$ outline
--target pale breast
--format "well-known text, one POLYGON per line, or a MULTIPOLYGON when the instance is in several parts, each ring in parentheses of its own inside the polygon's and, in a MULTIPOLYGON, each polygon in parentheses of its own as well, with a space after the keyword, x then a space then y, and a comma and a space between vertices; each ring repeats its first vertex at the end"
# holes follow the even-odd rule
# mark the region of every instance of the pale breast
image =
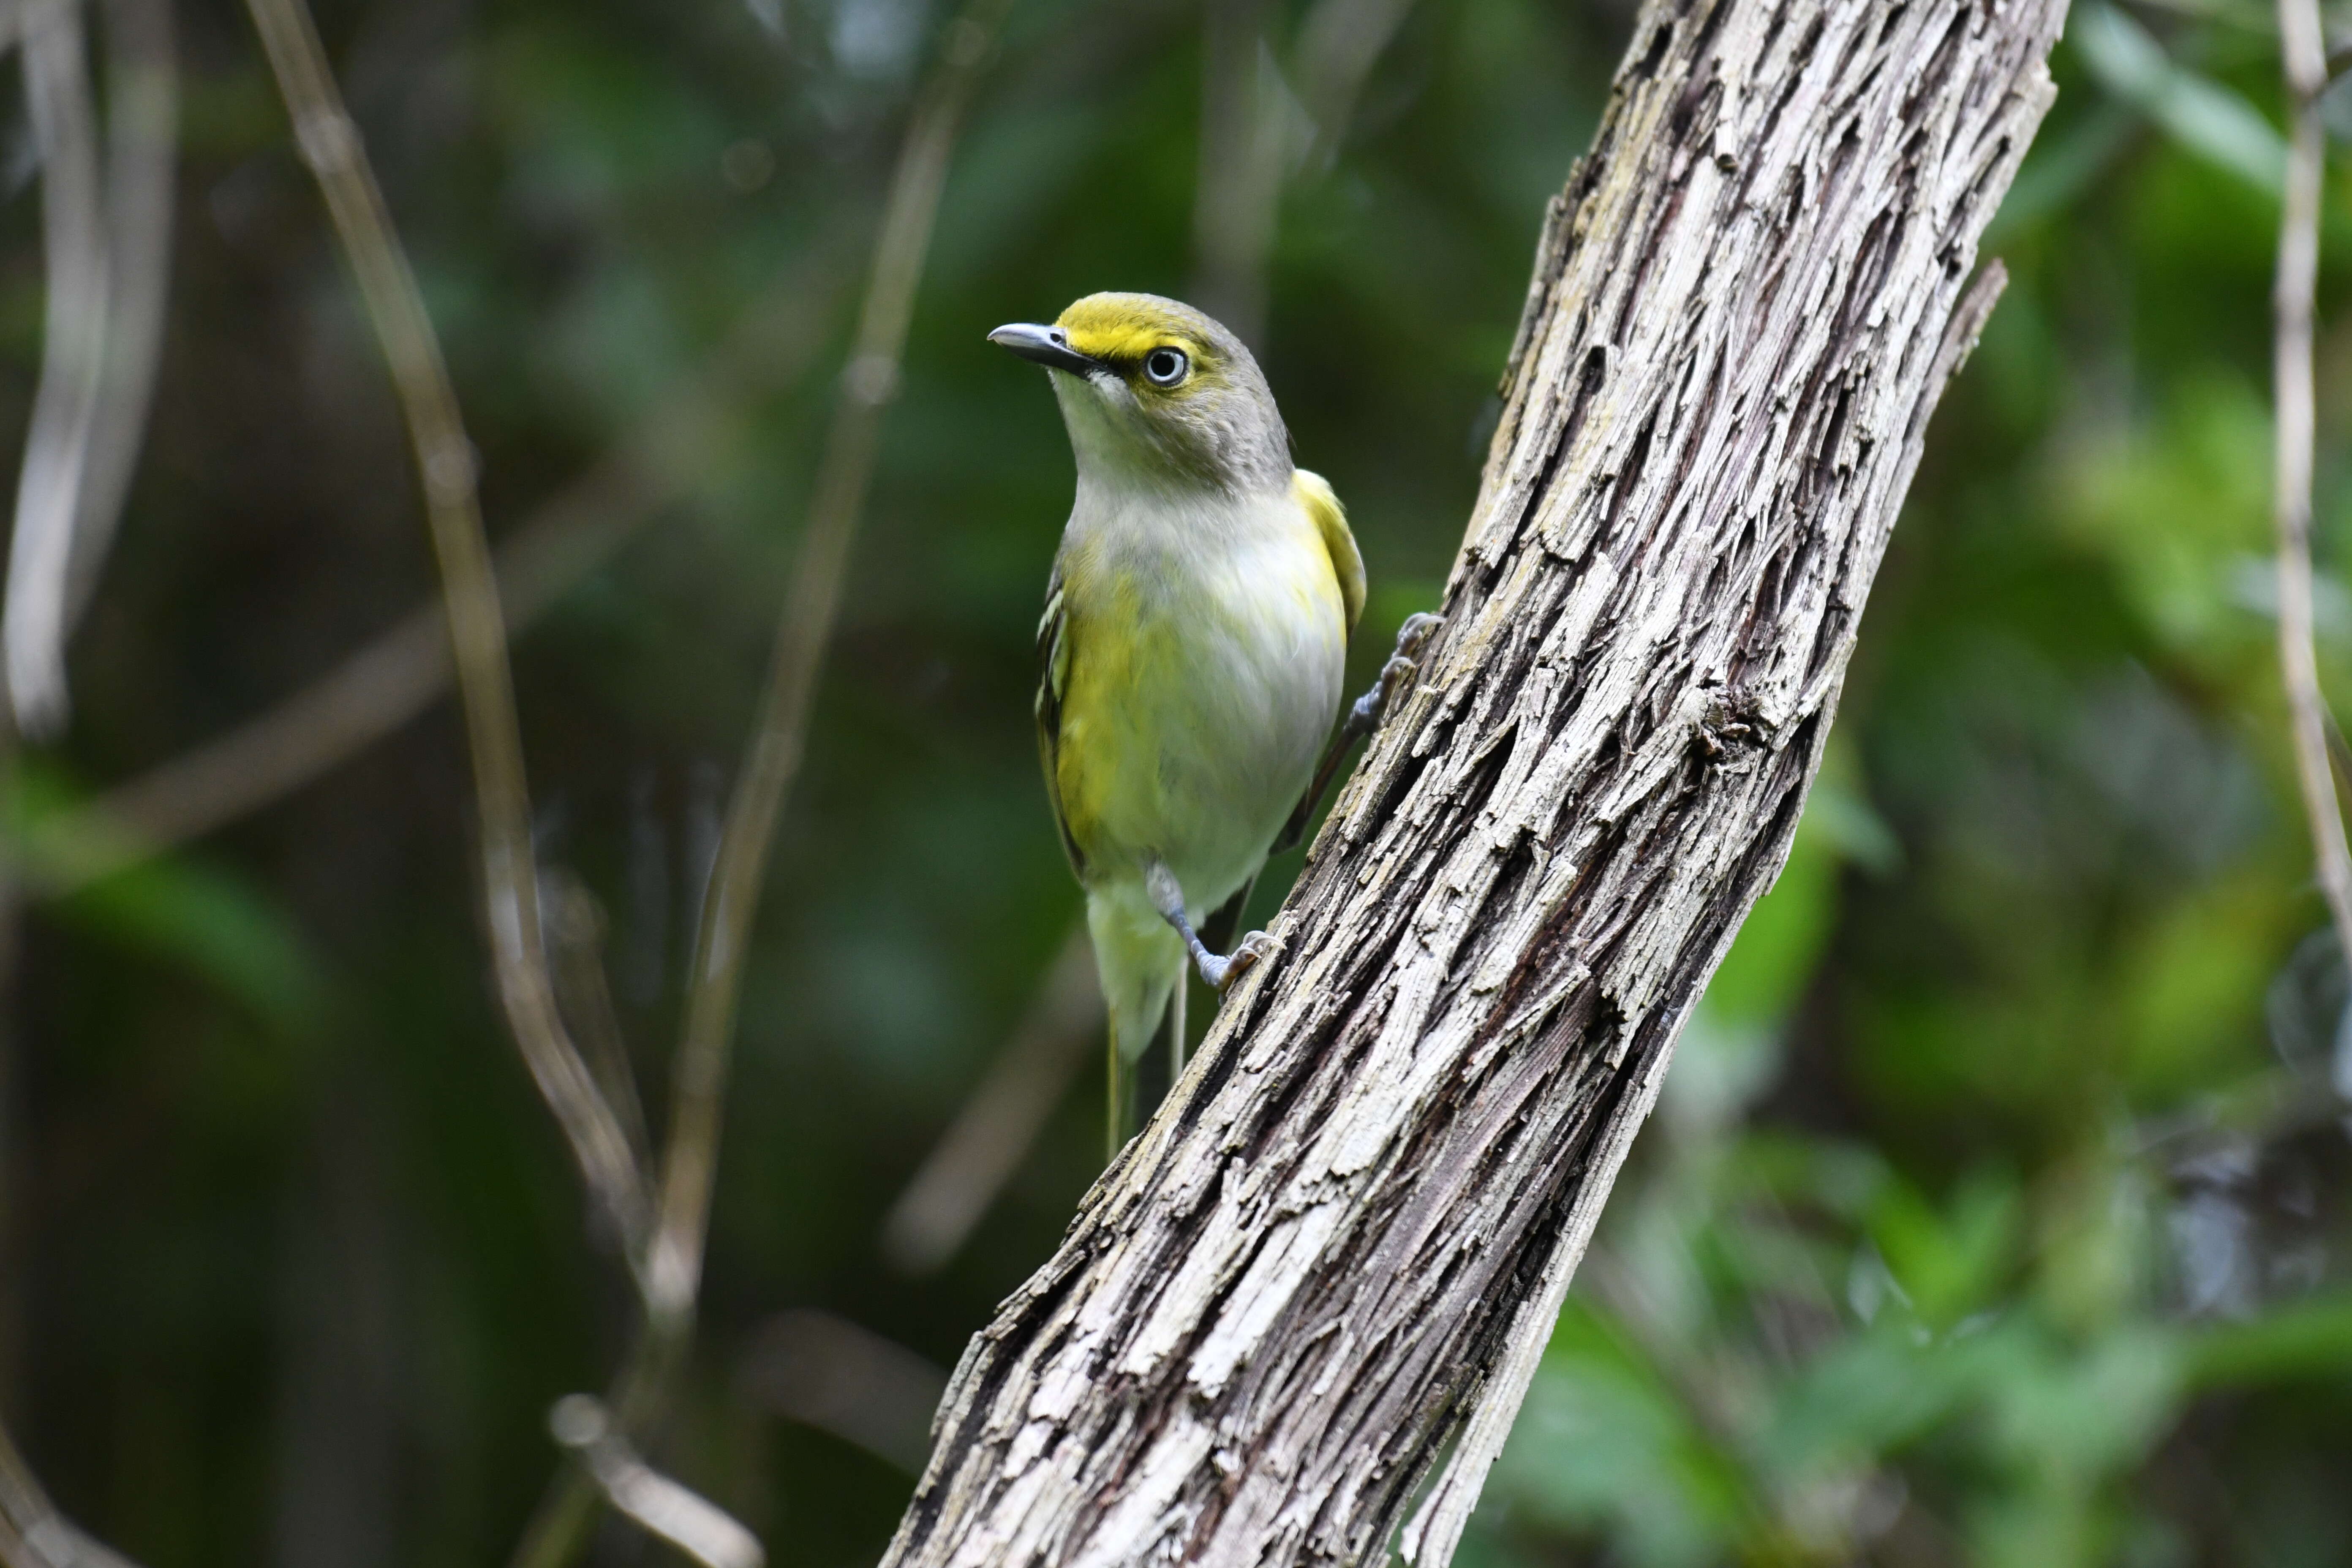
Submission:
POLYGON ((1205 507, 1164 502, 1108 516, 1075 517, 1064 547, 1063 579, 1075 645, 1062 713, 1059 780, 1065 811, 1087 860, 1108 875, 1129 874, 1150 854, 1165 858, 1185 888, 1188 902, 1213 908, 1254 872, 1307 784, 1339 706, 1345 649, 1344 606, 1328 557, 1307 516, 1286 496, 1205 507))

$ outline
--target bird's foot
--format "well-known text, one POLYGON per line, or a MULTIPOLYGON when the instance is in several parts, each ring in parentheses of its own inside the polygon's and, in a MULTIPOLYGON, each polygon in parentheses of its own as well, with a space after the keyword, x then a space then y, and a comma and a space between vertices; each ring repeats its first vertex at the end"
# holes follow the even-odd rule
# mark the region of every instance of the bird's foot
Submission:
POLYGON ((1400 628, 1394 649, 1371 689, 1353 705, 1348 727, 1356 733, 1368 734, 1378 729, 1397 697, 1419 673, 1419 658, 1443 624, 1443 616, 1428 613, 1417 613, 1407 617, 1400 628))
POLYGON ((1222 994, 1252 968, 1278 951, 1279 943, 1264 931, 1254 931, 1244 935, 1229 955, 1218 955, 1205 946, 1187 915, 1181 886, 1163 862, 1153 860, 1146 866, 1145 888, 1159 912, 1180 934, 1202 980, 1222 994))
POLYGON ((1260 963, 1275 955, 1279 949, 1277 941, 1264 931, 1253 931, 1242 938, 1232 953, 1222 957, 1203 951, 1196 955, 1199 973, 1205 983, 1222 994, 1229 989, 1260 963))

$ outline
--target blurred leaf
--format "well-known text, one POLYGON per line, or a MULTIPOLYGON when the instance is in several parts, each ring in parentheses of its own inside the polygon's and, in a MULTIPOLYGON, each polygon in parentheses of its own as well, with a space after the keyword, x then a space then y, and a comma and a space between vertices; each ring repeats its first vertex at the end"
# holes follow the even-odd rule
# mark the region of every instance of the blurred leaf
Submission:
POLYGON ((1534 1519, 1559 1525, 1604 1529, 1618 1540, 1626 1560, 1645 1568, 1698 1568, 1720 1560, 1748 1507, 1738 1473, 1695 1425, 1670 1389, 1607 1322, 1573 1297, 1563 1312, 1520 1416, 1488 1485, 1534 1519))
POLYGON ((2134 1089, 2153 1099, 2179 1094, 2228 1068, 2259 1061, 2263 998, 2285 937, 2265 882, 2242 876, 2204 889, 2174 903, 2124 948, 2115 989, 2128 1009, 2122 1037, 2122 1066, 2134 1089))
MULTIPOLYGON (((228 870, 204 866, 184 853, 152 858, 100 879, 47 906, 58 917, 119 945, 172 964, 222 991, 282 1034, 298 1037, 314 1032, 325 1010, 327 988, 321 967, 280 907, 246 879, 228 870)), ((58 778, 19 762, 6 807, 11 838, 21 855, 71 854, 44 830, 85 799, 58 778)))
POLYGON ((2243 378, 2216 374, 2180 376, 2153 416, 2077 433, 2063 446, 2052 477, 2060 530, 2065 538, 2099 554, 2152 631, 2173 647, 2208 655, 2230 645, 2267 641, 2238 601, 2239 563, 2247 555, 2267 556, 2269 412, 2243 378))
POLYGON ((2085 1480, 2109 1475, 2137 1463, 2168 1426, 2181 1378, 2177 1340, 2173 1332, 2150 1323, 2118 1323, 2078 1352, 2042 1335, 2016 1342, 2029 1363, 1988 1384, 1995 1409, 1994 1438, 2022 1470, 2061 1470, 2085 1480))
POLYGON ((1994 1352, 2000 1342, 1980 1334, 1940 1342, 1904 1313, 1889 1311, 1865 1332, 1841 1341, 1811 1362, 1791 1379, 1759 1446, 1781 1468, 1793 1471, 1831 1468, 1906 1447, 1950 1418, 1966 1399, 1978 1378, 1978 1364, 1994 1352))
POLYGON ((2210 1326, 2188 1342, 2186 1375, 2192 1384, 2202 1388, 2239 1388, 2319 1376, 2338 1379, 2352 1375, 2352 1295, 2338 1294, 2288 1305, 2252 1321, 2210 1326))
POLYGON ((2277 131, 2237 93, 2172 61, 2154 37, 2120 9, 2097 0, 2084 0, 2071 12, 2066 36, 2103 88, 2146 113, 2183 146, 2274 197, 2284 190, 2285 147, 2277 131))
POLYGON ((1883 1190, 1871 1217, 1870 1237, 1920 1321, 1936 1329, 1948 1328, 1988 1304, 2011 1268, 2023 1226, 2020 1195, 2014 1179, 1990 1169, 1979 1169, 1959 1186, 1948 1208, 1940 1213, 1907 1184, 1891 1183, 1883 1190))
POLYGON ((2094 1138, 2046 1174, 2034 1196, 2035 1298, 2061 1331, 2087 1335, 2132 1317, 2149 1298, 2158 1269, 2159 1237, 2154 1211, 2161 1200, 2144 1163, 2132 1160, 2109 1139, 2094 1138))

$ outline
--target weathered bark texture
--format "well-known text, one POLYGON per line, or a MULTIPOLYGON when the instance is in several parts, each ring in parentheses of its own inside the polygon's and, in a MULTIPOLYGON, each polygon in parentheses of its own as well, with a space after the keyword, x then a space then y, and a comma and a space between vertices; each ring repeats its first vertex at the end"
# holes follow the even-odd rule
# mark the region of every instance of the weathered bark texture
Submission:
POLYGON ((1285 952, 1242 984, 1170 1101, 1087 1197, 1062 1247, 971 1343, 942 1407, 931 1464, 886 1562, 892 1564, 1352 1563, 1381 1561, 1393 1537, 1421 1564, 1448 1561, 1633 1131, 1652 1104, 1678 1027, 1746 911, 1780 867, 1829 727, 1860 614, 1937 401, 1994 301, 1997 268, 1962 297, 1979 237, 2053 95, 2045 67, 2064 0, 1649 0, 1598 137, 1547 221, 1481 496, 1446 593, 1443 637, 1337 808, 1276 930, 1285 952), (1454 1458, 1408 1524, 1407 1505, 1449 1442, 1454 1458))

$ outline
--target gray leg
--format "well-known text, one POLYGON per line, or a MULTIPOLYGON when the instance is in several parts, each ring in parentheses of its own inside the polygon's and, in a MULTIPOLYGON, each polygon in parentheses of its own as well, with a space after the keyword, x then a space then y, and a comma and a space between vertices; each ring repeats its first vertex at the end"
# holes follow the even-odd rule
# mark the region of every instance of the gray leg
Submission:
POLYGON ((1253 931, 1243 937, 1231 955, 1215 955, 1202 942, 1186 913, 1181 888, 1164 864, 1154 859, 1146 869, 1146 888, 1159 913, 1179 932, 1203 982, 1222 993, 1256 963, 1275 951, 1273 940, 1262 931, 1253 931))

